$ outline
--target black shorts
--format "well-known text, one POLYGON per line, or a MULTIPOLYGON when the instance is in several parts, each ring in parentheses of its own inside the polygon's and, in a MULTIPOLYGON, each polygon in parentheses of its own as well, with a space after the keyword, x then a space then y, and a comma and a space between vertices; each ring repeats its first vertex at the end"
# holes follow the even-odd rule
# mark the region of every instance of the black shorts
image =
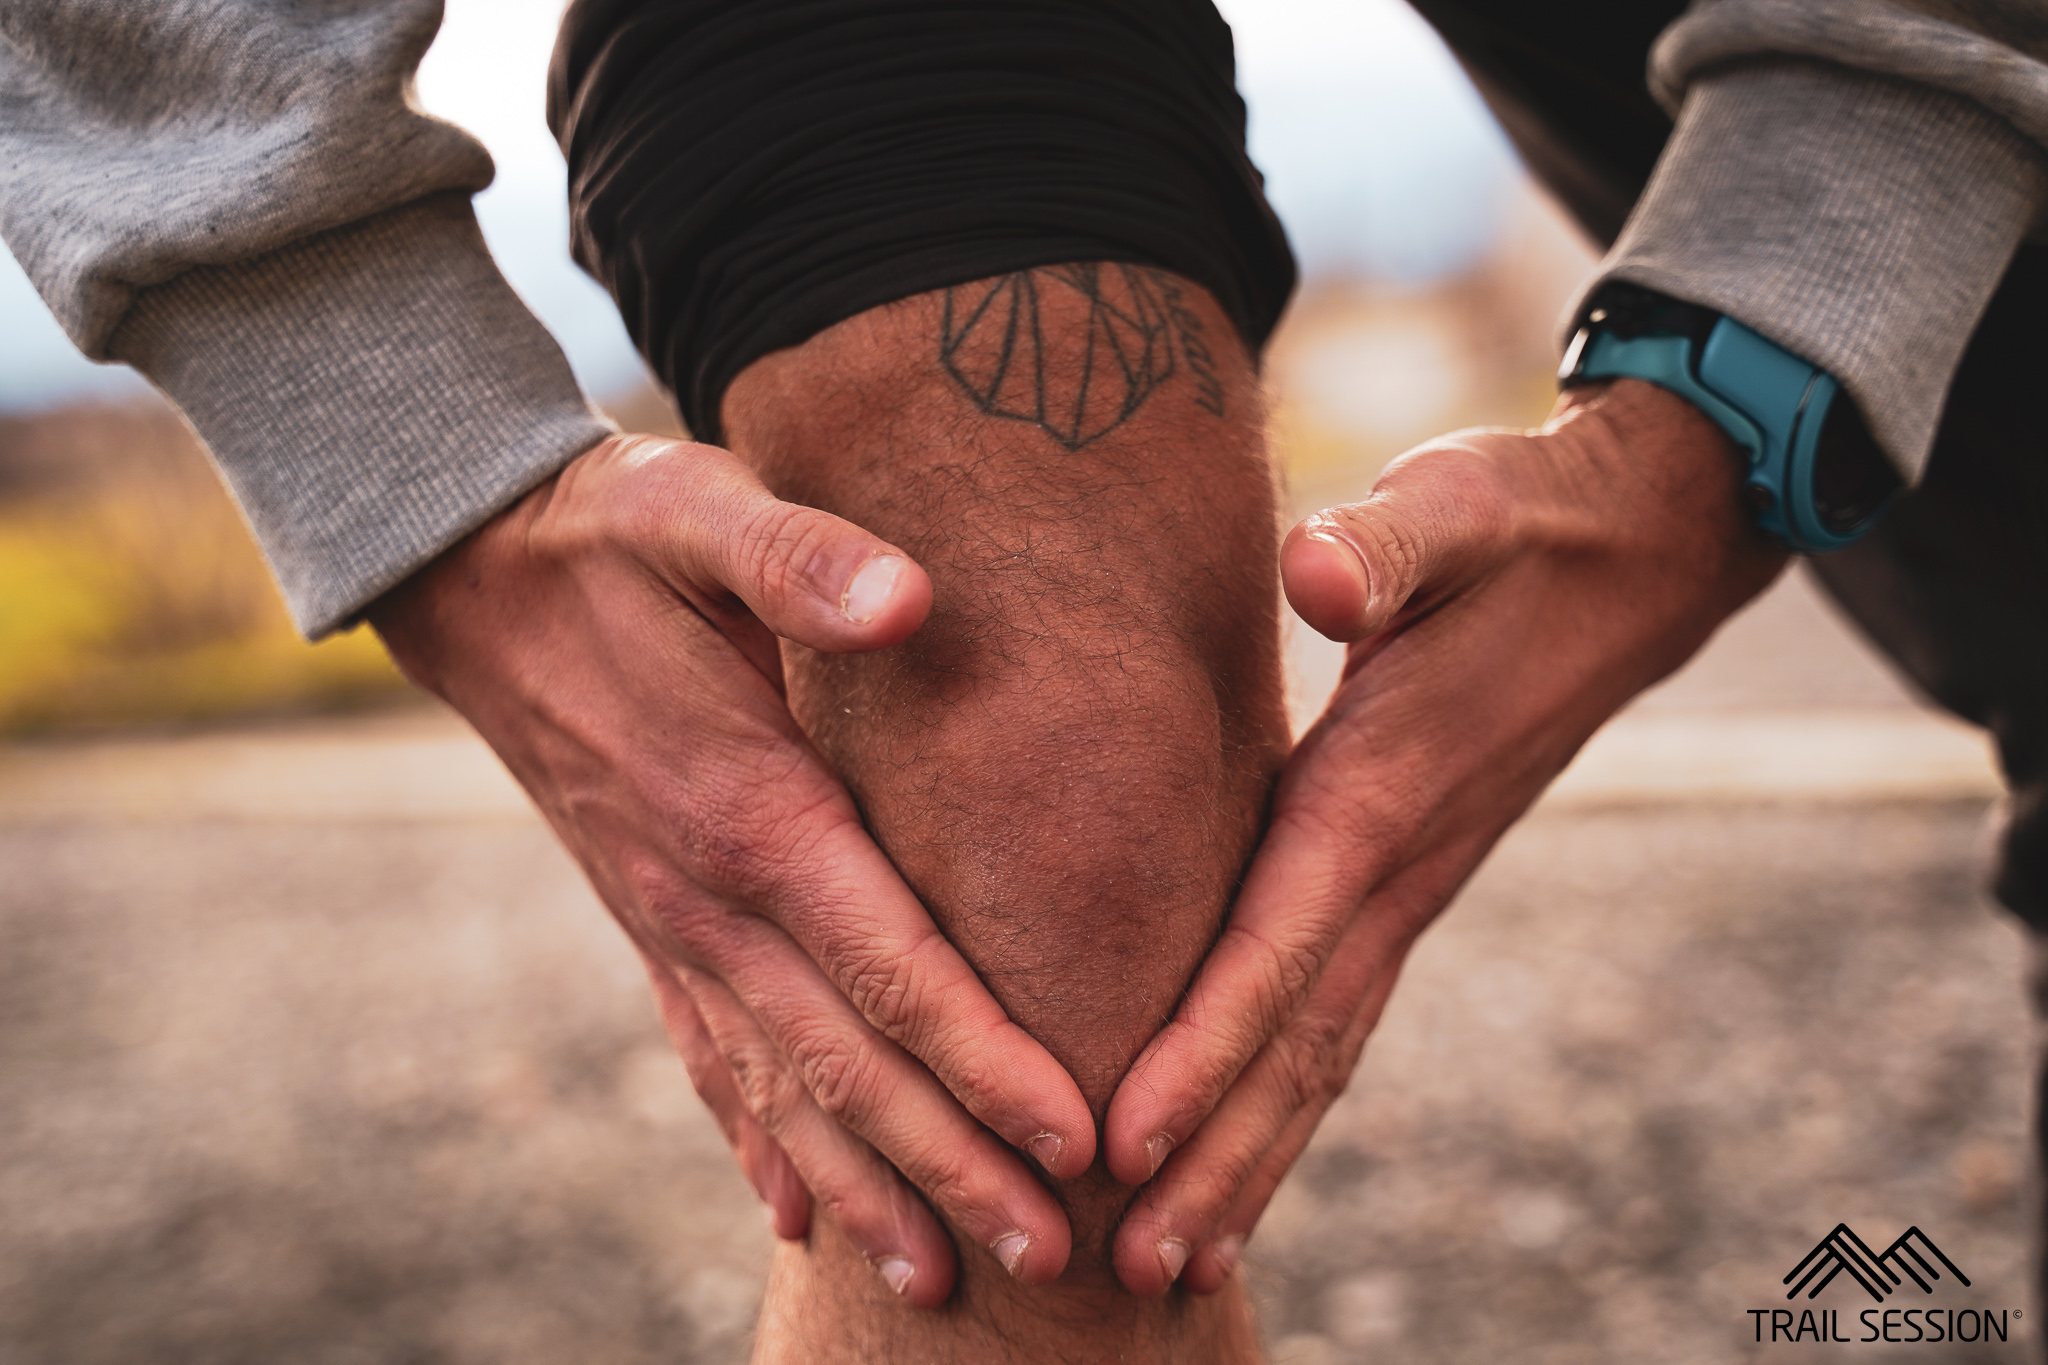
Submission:
POLYGON ((1244 150, 1245 109, 1236 92, 1230 29, 1204 0, 580 0, 568 10, 550 78, 549 119, 568 157, 575 255, 613 294, 637 347, 673 393, 692 434, 716 442, 723 390, 750 361, 884 302, 986 276, 1065 261, 1114 260, 1164 267, 1212 292, 1256 355, 1280 315, 1294 284, 1293 258, 1244 150))

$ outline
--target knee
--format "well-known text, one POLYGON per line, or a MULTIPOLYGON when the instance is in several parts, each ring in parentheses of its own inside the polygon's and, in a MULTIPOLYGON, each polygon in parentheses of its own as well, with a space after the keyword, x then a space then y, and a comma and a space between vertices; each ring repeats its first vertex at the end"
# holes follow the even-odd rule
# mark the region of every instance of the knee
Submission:
POLYGON ((1091 1102, 1102 1108, 1136 1052, 1163 1024, 1219 928, 1262 823, 1267 793, 1284 751, 1271 476, 1243 451, 1161 446, 1142 475, 1109 494, 1074 486, 1091 475, 1028 449, 983 451, 971 473, 982 486, 881 531, 920 559, 935 583, 933 615, 911 640, 882 654, 826 656, 792 650, 787 671, 791 706, 850 786, 875 836, 1010 1013, 1066 1064, 1091 1102))
MULTIPOLYGON (((1201 394, 1164 390, 1113 433, 1077 452, 1050 441, 1031 424, 973 413, 911 345, 930 328, 917 300, 863 317, 751 369, 727 401, 733 441, 782 495, 845 515, 916 556, 935 585, 932 617, 907 643, 870 656, 784 651, 790 707, 851 788, 876 838, 1004 1007, 1069 1069, 1100 1114, 1134 1056, 1167 1019, 1220 926, 1257 836, 1287 738, 1279 670, 1276 489, 1264 452, 1251 365, 1240 353, 1225 367, 1227 420, 1195 401, 1201 394)), ((1100 1177, 1066 1191, 1078 1249, 1104 1241, 1128 1192, 1100 1177)))
MULTIPOLYGON (((1267 659, 1259 689, 1205 661, 1206 643, 1170 629, 1175 605, 1139 595, 1124 622, 1082 621, 1033 599, 1030 631, 1015 622, 992 629, 987 601, 963 611, 956 596, 924 633, 885 658, 812 657, 791 670, 791 699, 850 785, 876 838, 1011 1016, 1068 1068, 1100 1120, 1130 1064, 1170 1016, 1221 925, 1259 832, 1284 733, 1275 660, 1267 659)), ((1107 1275, 1107 1246, 1131 1193, 1098 1168, 1059 1191, 1073 1225, 1076 1273, 1107 1275)), ((1257 654, 1274 623, 1204 598, 1210 624, 1257 654)))
MULTIPOLYGON (((964 685, 948 677, 949 701, 931 705, 929 687, 906 687, 905 695, 927 697, 896 711, 896 721, 828 739, 878 839, 951 938, 961 946, 1009 1012, 1067 1066, 1099 1114, 1138 1049, 1161 1027, 1218 930, 1260 825, 1271 766, 1269 748, 1247 739, 1202 662, 1173 647, 1085 640, 1068 635, 1060 641, 1063 657, 1033 668, 1029 654, 1010 650, 1009 668, 964 685)), ((840 711, 849 732, 871 702, 840 711)), ((914 648, 898 665, 899 678, 918 664, 914 648)))

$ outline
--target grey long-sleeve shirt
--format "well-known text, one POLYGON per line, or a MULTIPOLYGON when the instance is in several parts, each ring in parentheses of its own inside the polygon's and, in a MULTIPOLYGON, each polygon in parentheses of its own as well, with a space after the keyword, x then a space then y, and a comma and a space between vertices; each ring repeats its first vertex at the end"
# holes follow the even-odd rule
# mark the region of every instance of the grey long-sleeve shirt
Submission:
POLYGON ((1875 438, 1910 479, 1922 472, 1951 379, 1974 328, 2020 242, 2039 227, 2048 188, 2048 4, 2041 0, 1699 0, 1661 36, 1651 55, 1650 88, 1678 121, 1650 184, 1601 271, 1725 312, 1835 375, 1859 405, 1875 438))
POLYGON ((0 232, 68 333, 89 357, 129 361, 175 400, 211 449, 251 524, 302 630, 315 637, 334 628, 607 434, 555 343, 496 271, 468 203, 494 174, 488 153, 463 131, 421 113, 411 99, 412 76, 440 23, 441 0, 8 0, 0 6, 0 232))
MULTIPOLYGON (((605 434, 553 342, 496 273, 466 202, 492 175, 482 147, 411 104, 411 76, 439 23, 440 0, 9 0, 0 7, 0 233, 76 343, 91 357, 131 362, 181 406, 220 463, 308 635, 333 629, 605 434)), ((1962 349, 2008 261, 2048 200, 2048 0, 1700 0, 1657 44, 1651 82, 1679 123, 1652 184, 1602 271, 1719 308, 1838 375, 1901 468, 1918 472, 1962 349)))

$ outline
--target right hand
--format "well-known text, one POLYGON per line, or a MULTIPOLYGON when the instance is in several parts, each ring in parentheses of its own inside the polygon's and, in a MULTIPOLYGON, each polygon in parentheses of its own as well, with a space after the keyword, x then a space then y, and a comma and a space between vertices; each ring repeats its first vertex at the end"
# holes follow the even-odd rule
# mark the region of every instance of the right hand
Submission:
POLYGON ((1602 723, 1630 698, 1683 663, 1724 620, 1783 570, 1787 553, 1754 527, 1739 495, 1739 453, 1724 433, 1686 399, 1643 381, 1624 379, 1568 390, 1543 429, 1460 431, 1425 444, 1390 465, 1365 501, 1320 512, 1294 529, 1281 551, 1287 599, 1313 629, 1349 644, 1344 672, 1323 714, 1298 743, 1274 792, 1271 821, 1224 929, 1172 1019, 1120 1082, 1105 1123, 1108 1166, 1126 1184, 1145 1184, 1118 1233, 1118 1270, 1133 1293, 1219 1289, 1275 1189, 1348 1079, 1412 945, 1490 850, 1602 723))
POLYGON ((646 961, 670 1032, 784 1236, 802 1236, 807 1210, 797 1176, 906 1300, 929 1307, 948 1297, 955 1273, 951 1240, 890 1164, 1026 1283, 1048 1282, 1063 1270, 1071 1236, 1061 1208, 1006 1143, 1029 1151, 1057 1178, 1079 1175, 1094 1159, 1094 1123, 1077 1085, 1050 1054, 1007 1017, 865 831, 858 809, 786 710, 776 636, 832 653, 894 646, 920 626, 932 601, 929 580, 903 553, 836 516, 776 499, 745 465, 721 449, 642 436, 609 438, 374 605, 369 617, 408 676, 465 715, 526 788, 646 961))

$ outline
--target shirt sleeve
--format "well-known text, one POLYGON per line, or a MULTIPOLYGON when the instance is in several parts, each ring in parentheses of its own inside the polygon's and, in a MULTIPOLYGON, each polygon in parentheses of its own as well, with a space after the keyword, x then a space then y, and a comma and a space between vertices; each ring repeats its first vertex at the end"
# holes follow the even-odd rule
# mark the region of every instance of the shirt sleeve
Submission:
POLYGON ((1926 462, 1951 379, 1983 310, 2048 201, 2048 62, 1989 23, 1965 24, 1931 1, 1916 8, 1861 0, 1708 0, 1665 31, 1651 55, 1651 91, 1675 114, 1676 126, 1647 189, 1593 282, 1622 279, 1720 310, 1833 374, 1857 402, 1874 437, 1908 478, 1917 478, 1926 462))
POLYGON ((268 558, 301 630, 314 637, 333 629, 606 434, 553 341, 490 261, 468 200, 494 173, 487 152, 461 130, 417 110, 412 75, 439 25, 440 0, 159 0, 12 0, 0 8, 0 233, 71 337, 89 357, 133 363, 180 407, 212 451, 268 558))

